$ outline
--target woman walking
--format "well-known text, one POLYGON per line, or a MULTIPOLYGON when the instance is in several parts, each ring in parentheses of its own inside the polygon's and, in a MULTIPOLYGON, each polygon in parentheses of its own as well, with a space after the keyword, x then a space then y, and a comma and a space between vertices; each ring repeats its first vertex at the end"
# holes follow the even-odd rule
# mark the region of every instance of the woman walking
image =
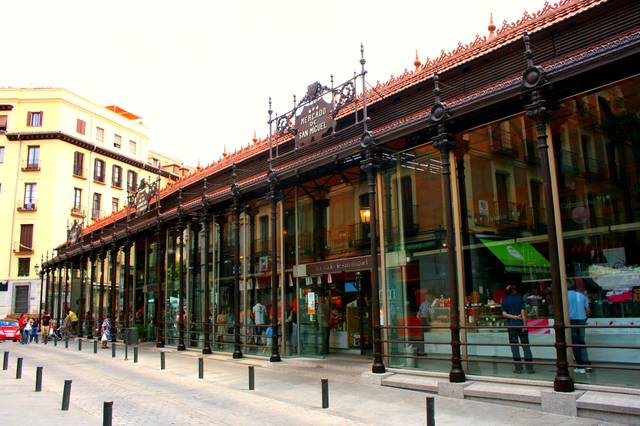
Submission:
POLYGON ((107 315, 101 326, 101 347, 104 348, 108 348, 108 343, 111 339, 111 319, 109 314, 107 314, 107 315))

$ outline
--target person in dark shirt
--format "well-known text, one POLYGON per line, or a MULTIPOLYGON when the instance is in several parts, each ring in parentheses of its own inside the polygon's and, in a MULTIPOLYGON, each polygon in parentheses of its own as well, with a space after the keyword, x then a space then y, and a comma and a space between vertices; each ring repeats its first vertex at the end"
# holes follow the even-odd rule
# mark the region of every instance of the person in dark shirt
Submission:
POLYGON ((49 315, 46 311, 43 311, 42 316, 42 322, 41 329, 43 342, 46 344, 48 341, 49 332, 50 328, 50 321, 51 319, 49 315))
POLYGON ((520 355, 519 344, 522 346, 527 373, 534 373, 532 362, 532 353, 529 345, 528 330, 519 326, 526 326, 526 309, 523 297, 519 295, 516 285, 510 283, 506 289, 509 294, 502 302, 502 314, 507 320, 509 341, 515 364, 514 373, 522 373, 523 369, 522 362, 520 355))

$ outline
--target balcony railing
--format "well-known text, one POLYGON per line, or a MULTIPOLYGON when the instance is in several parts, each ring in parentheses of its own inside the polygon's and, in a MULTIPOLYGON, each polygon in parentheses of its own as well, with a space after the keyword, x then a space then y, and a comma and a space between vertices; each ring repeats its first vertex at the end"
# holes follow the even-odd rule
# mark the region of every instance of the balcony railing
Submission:
POLYGON ((507 144, 502 141, 498 139, 493 139, 491 143, 490 148, 491 152, 495 153, 509 156, 514 157, 517 155, 517 151, 511 144, 507 144))
POLYGON ((92 220, 96 220, 101 219, 107 216, 107 212, 104 210, 96 209, 92 209, 91 212, 91 216, 92 220))
POLYGON ((544 209, 538 208, 537 214, 533 211, 533 207, 527 205, 523 203, 515 203, 511 202, 501 208, 496 203, 484 214, 474 213, 474 224, 480 226, 527 226, 536 227, 544 224, 542 221, 544 217, 544 209))
POLYGON ((17 254, 29 254, 33 253, 34 249, 33 251, 32 243, 29 245, 24 244, 18 241, 15 241, 13 247, 13 252, 17 254))
POLYGON ((71 207, 70 212, 71 215, 77 217, 84 218, 86 215, 84 210, 80 208, 71 207))
POLYGON ((40 171, 40 161, 38 161, 26 160, 22 161, 21 166, 22 171, 40 171))
POLYGON ((21 200, 17 201, 17 210, 21 212, 33 212, 37 211, 37 203, 35 198, 31 198, 33 199, 21 200))

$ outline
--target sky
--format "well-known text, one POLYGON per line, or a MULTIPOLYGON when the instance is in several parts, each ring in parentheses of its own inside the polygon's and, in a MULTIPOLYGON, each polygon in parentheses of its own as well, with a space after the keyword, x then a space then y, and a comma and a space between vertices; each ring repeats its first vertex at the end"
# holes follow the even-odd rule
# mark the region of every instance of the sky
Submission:
POLYGON ((486 35, 491 12, 496 26, 519 19, 525 11, 534 12, 544 7, 544 0, 451 0, 442 2, 410 0, 328 0, 312 2, 301 0, 246 1, 166 0, 0 0, 0 30, 5 41, 0 59, 0 87, 64 87, 101 105, 115 104, 142 117, 149 131, 152 149, 174 156, 191 165, 205 165, 219 158, 225 146, 230 152, 251 142, 255 130, 259 138, 268 135, 268 97, 272 97, 274 111, 282 113, 291 109, 294 93, 301 99, 308 85, 316 80, 328 86, 331 73, 341 83, 360 69, 360 43, 364 44, 368 82, 373 85, 413 67, 416 48, 421 60, 454 49, 460 41, 465 44, 473 40, 476 34, 486 35))

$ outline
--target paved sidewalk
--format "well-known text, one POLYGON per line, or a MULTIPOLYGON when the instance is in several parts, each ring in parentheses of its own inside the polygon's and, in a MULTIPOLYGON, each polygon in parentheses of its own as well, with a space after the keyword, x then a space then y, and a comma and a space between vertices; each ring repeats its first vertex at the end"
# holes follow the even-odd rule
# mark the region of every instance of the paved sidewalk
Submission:
MULTIPOLYGON (((425 424, 425 394, 367 383, 360 373, 296 367, 285 362, 277 365, 261 360, 231 361, 229 356, 205 356, 204 379, 197 379, 199 352, 178 352, 173 349, 166 349, 166 370, 161 371, 158 350, 150 346, 141 346, 138 364, 133 364, 133 354, 130 347, 128 361, 124 360, 123 345, 119 344, 116 358, 111 358, 111 350, 98 349, 98 354, 94 354, 92 342, 83 341, 83 352, 77 351, 77 342, 71 341, 67 350, 63 345, 24 345, 9 343, 0 344, 0 353, 10 351, 10 362, 8 371, 0 371, 0 384, 4 394, 0 408, 1 424, 34 426, 39 424, 101 425, 103 401, 114 401, 114 425, 195 425, 202 424, 237 425, 246 424, 277 425, 311 424, 352 425, 425 424), (73 379, 70 412, 59 411, 64 379, 73 379), (328 377, 330 388, 330 409, 321 409, 320 377, 328 377), (34 393, 35 366, 44 366, 43 393, 34 393), (247 390, 247 364, 255 365, 256 391, 247 390), (15 380, 16 357, 24 357, 23 379, 15 380)), ((478 425, 597 425, 603 422, 553 415, 534 410, 490 404, 473 401, 436 397, 436 424, 441 425, 473 424, 478 425)))

